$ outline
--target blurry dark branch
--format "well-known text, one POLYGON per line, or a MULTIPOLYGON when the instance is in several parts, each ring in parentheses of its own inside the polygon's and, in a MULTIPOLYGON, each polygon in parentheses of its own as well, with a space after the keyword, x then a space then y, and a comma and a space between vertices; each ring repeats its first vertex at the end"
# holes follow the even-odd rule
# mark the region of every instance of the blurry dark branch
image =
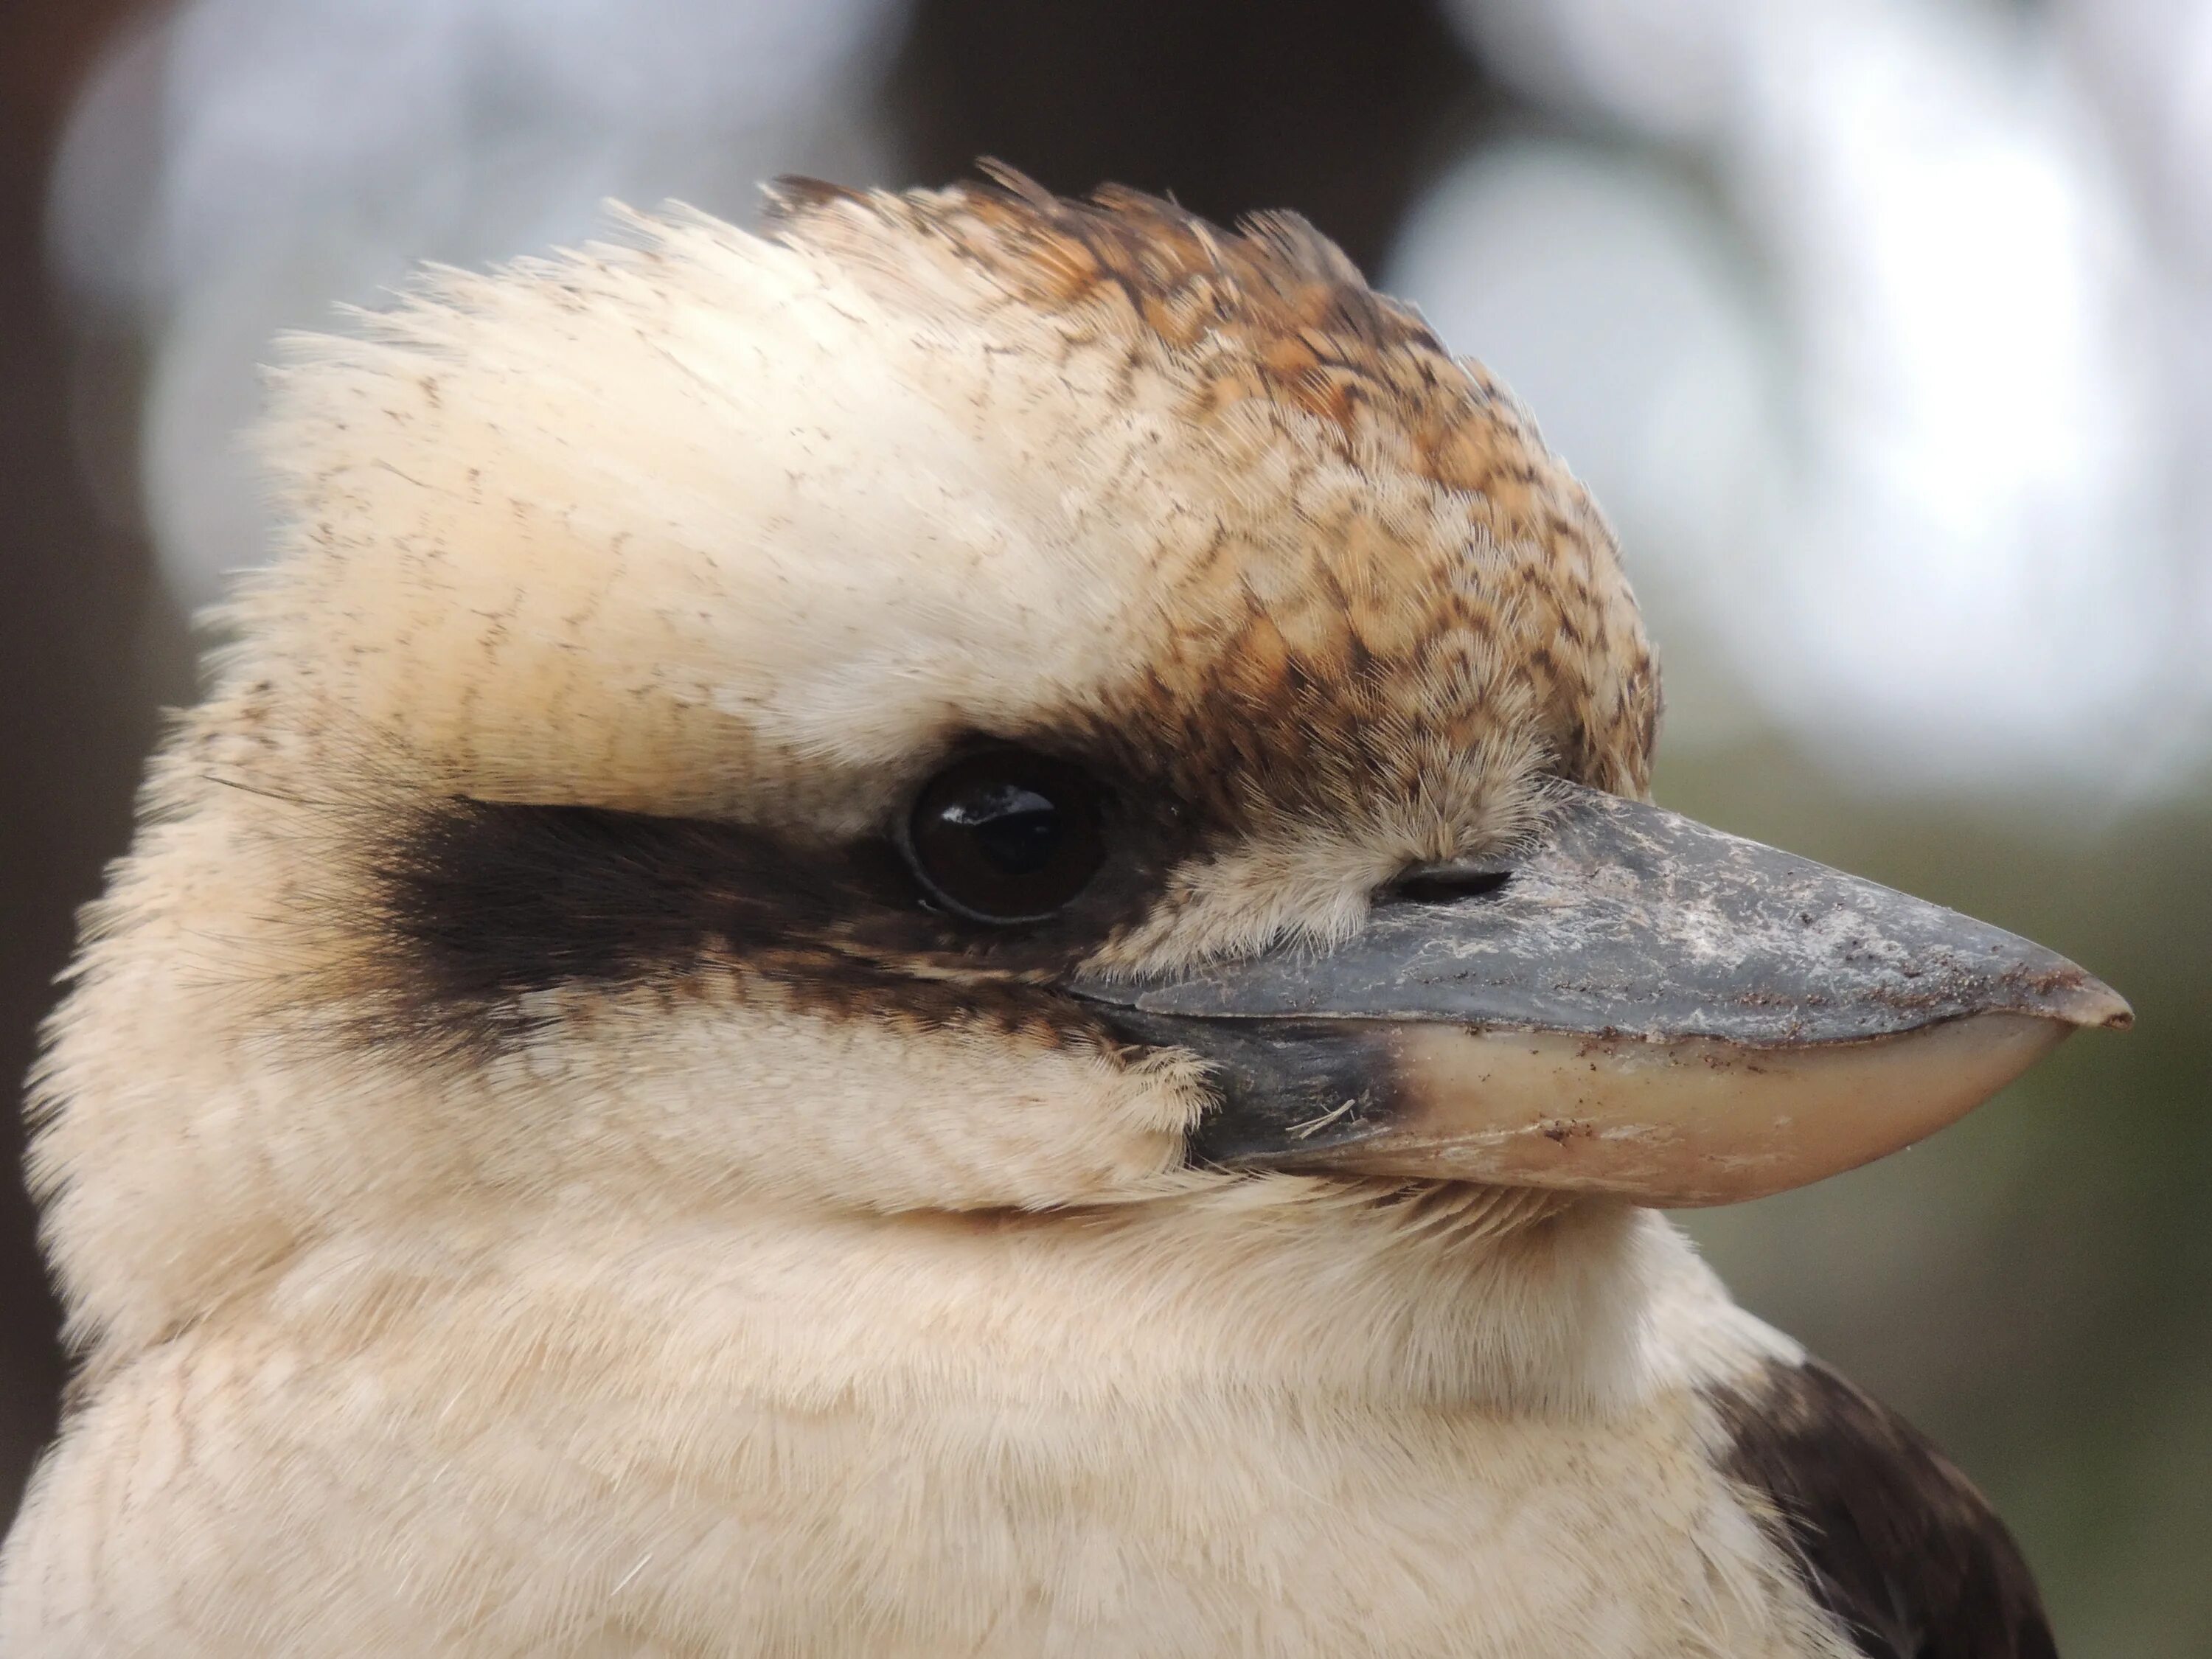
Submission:
POLYGON ((112 526, 131 514, 99 512, 71 453, 69 356, 64 325, 46 288, 42 250, 46 181, 56 140, 75 88, 110 32, 133 8, 125 0, 80 0, 68 6, 15 5, 0 15, 0 1526, 5 1525, 27 1462, 50 1429, 61 1368, 54 1342, 56 1312, 34 1249, 33 1213, 18 1177, 22 1139, 14 1097, 71 940, 73 909, 96 891, 103 863, 125 846, 132 790, 154 727, 153 694, 143 673, 150 605, 157 605, 148 547, 112 526))
POLYGON ((1255 209, 1291 208, 1304 214, 1371 274, 1415 188, 1498 111, 1501 100, 1429 0, 1235 0, 1215 5, 1082 0, 1040 6, 1024 0, 920 0, 888 94, 914 180, 935 184, 968 174, 979 155, 996 155, 1060 191, 1084 192, 1108 180, 1172 195, 1187 208, 1223 222, 1255 209))

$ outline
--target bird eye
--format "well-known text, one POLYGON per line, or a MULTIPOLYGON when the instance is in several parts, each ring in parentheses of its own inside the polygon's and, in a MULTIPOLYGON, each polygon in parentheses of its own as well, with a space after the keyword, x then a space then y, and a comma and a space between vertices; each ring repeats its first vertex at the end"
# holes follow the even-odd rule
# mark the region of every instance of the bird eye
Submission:
POLYGON ((1097 793, 1081 771, 1027 750, 1006 748, 968 756, 945 769, 924 786, 908 823, 908 852, 915 872, 931 896, 946 908, 973 920, 998 924, 1041 921, 1064 908, 1086 887, 1104 859, 1097 793))

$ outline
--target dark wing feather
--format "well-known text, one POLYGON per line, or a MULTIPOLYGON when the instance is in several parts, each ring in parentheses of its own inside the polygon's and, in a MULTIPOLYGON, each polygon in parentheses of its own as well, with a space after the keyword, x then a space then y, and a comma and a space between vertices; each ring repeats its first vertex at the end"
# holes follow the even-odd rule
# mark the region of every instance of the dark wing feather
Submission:
POLYGON ((2056 1659, 2055 1645, 2032 1577, 2008 1530, 1965 1476, 1912 1427, 1827 1367, 1809 1361, 1802 1365, 1771 1364, 1751 1382, 1711 1392, 1711 1397, 1730 1435, 1728 1472, 1770 1502, 1810 1590, 1870 1659, 2056 1659))

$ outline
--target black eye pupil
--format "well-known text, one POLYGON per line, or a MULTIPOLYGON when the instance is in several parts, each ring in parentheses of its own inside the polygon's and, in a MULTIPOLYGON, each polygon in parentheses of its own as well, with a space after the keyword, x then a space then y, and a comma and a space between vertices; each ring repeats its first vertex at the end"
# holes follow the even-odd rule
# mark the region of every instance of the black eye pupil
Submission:
POLYGON ((985 785, 966 799, 955 800, 944 809, 944 820, 971 835, 981 856, 996 868, 1011 876, 1033 875, 1048 867, 1063 836, 1060 811, 1054 802, 1031 788, 1014 782, 985 785))
POLYGON ((944 769, 924 787, 909 823, 909 851, 916 875, 940 906, 977 921, 1004 922, 1042 920, 1062 908, 1084 889, 1103 860, 1097 792, 1081 771, 1051 758, 1012 748, 969 756, 944 769))

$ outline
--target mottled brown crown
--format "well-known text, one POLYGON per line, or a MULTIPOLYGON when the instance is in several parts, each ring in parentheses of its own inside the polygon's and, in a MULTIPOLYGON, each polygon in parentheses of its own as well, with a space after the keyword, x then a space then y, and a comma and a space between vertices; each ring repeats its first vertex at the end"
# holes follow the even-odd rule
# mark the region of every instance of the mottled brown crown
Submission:
POLYGON ((1264 749, 1276 774, 1304 778, 1330 801, 1364 789, 1418 787, 1410 768, 1354 739, 1379 723, 1469 748, 1509 720, 1534 715, 1561 774, 1626 794, 1646 792, 1660 702, 1657 672, 1603 518, 1515 398, 1475 362, 1453 358, 1415 310, 1372 289, 1338 247, 1295 213, 1261 213, 1227 232, 1162 198, 1109 185, 1085 201, 1060 198, 1012 169, 988 165, 992 180, 905 195, 857 192, 807 179, 782 180, 772 199, 771 222, 786 238, 866 265, 912 239, 952 255, 1013 303, 1057 319, 1072 350, 1110 339, 1138 343, 1126 374, 1155 368, 1184 383, 1186 411, 1199 428, 1255 412, 1290 448, 1321 453, 1359 476, 1361 490, 1307 489, 1291 477, 1280 507, 1297 535, 1263 550, 1225 532, 1194 561, 1162 560, 1157 576, 1181 594, 1240 589, 1243 604, 1190 605, 1209 625, 1179 636, 1157 666, 1143 707, 1127 708, 1189 755, 1191 780, 1216 779, 1264 749), (1242 714, 1245 738, 1224 754, 1219 729, 1224 708, 1242 714), (893 233, 889 242, 854 240, 855 219, 893 233), (1254 720, 1273 728, 1274 742, 1255 742, 1254 720))

